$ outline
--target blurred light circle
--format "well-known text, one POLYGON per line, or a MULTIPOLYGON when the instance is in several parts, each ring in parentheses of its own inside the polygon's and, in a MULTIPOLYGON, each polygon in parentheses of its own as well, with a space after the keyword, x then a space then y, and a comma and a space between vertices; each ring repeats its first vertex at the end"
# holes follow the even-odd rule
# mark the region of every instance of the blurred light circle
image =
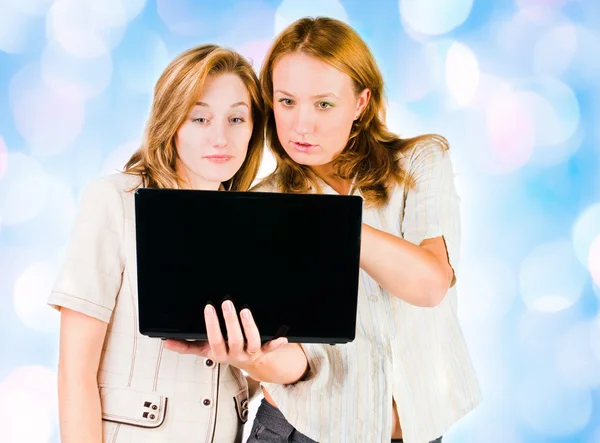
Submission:
POLYGON ((588 265, 591 276, 596 285, 600 286, 600 235, 598 235, 591 245, 589 253, 588 265))
POLYGON ((54 0, 8 0, 8 2, 13 2, 18 9, 22 12, 26 14, 33 15, 42 15, 46 14, 49 8, 54 0))
POLYGON ((505 79, 481 72, 479 76, 478 87, 470 104, 470 107, 477 110, 485 110, 492 105, 497 98, 513 92, 512 86, 505 79))
POLYGON ((590 329, 589 342, 591 346, 593 352, 597 360, 600 362, 600 315, 592 322, 590 329))
POLYGON ((489 102, 485 112, 486 122, 493 154, 488 164, 490 172, 501 173, 513 172, 527 163, 533 152, 535 141, 535 124, 528 110, 524 105, 519 94, 504 91, 500 92, 489 102))
POLYGON ((41 212, 45 204, 48 191, 47 184, 47 176, 39 162, 33 158, 17 152, 8 154, 7 162, 9 165, 4 176, 0 181, 0 211, 5 225, 16 225, 32 219, 41 212))
POLYGON ((14 289, 14 308, 19 318, 25 326, 31 329, 42 332, 53 332, 59 330, 59 317, 58 313, 48 307, 46 301, 52 289, 56 276, 56 271, 48 264, 44 262, 36 262, 32 264, 16 279, 14 289))
POLYGON ((63 180, 55 176, 48 175, 45 180, 46 192, 46 202, 43 208, 35 218, 28 222, 21 225, 13 235, 14 241, 24 245, 32 245, 39 251, 53 252, 66 244, 71 233, 77 210, 73 187, 63 180))
POLYGON ((542 35, 535 45, 533 58, 534 68, 538 76, 558 76, 564 72, 572 61, 575 55, 577 48, 577 33, 575 25, 571 23, 562 23, 542 35))
POLYGON ((15 54, 27 51, 32 48, 32 33, 36 30, 37 22, 33 17, 25 12, 20 6, 20 0, 5 0, 0 2, 0 50, 11 54, 15 54))
POLYGON ((446 83, 450 92, 458 104, 462 106, 469 104, 475 95, 478 87, 479 77, 479 68, 477 58, 473 51, 467 45, 457 42, 453 42, 448 50, 446 58, 446 83))
POLYGON ((535 8, 545 8, 543 9, 558 8, 571 0, 516 0, 517 6, 522 9, 535 8))
POLYGON ((242 55, 251 63, 253 68, 255 72, 259 73, 263 62, 269 48, 271 44, 271 42, 267 40, 260 40, 258 41, 251 41, 244 43, 236 48, 236 51, 242 55))
POLYGON ((428 43, 420 45, 412 45, 407 48, 407 52, 406 59, 412 61, 409 63, 402 63, 400 67, 401 71, 400 76, 402 80, 398 86, 400 93, 399 99, 403 101, 410 102, 419 101, 434 90, 442 83, 444 74, 444 51, 439 43, 428 43))
POLYGON ((133 30, 132 33, 128 33, 125 39, 124 43, 135 42, 130 51, 124 51, 115 63, 120 77, 127 88, 138 93, 151 94, 158 79, 170 61, 167 48, 163 40, 156 33, 145 30, 133 30))
POLYGON ((493 257, 480 257, 461 266, 461 277, 457 284, 461 299, 460 307, 462 315, 471 317, 488 319, 494 317, 500 318, 508 313, 512 306, 517 293, 517 282, 516 273, 505 262, 493 257))
POLYGON ((576 434, 587 426, 591 417, 593 403, 591 393, 586 389, 576 389, 559 382, 554 372, 544 367, 540 367, 524 377, 514 393, 514 403, 518 408, 520 417, 531 429, 540 434, 551 436, 565 436, 576 434))
POLYGON ((580 116, 579 103, 573 91, 565 83, 553 78, 544 78, 539 80, 528 88, 529 90, 520 93, 521 98, 535 121, 536 129, 535 133, 536 145, 543 147, 556 145, 564 142, 574 135, 579 125, 580 116))
MULTIPOLYGON (((58 409, 56 379, 57 375, 55 371, 45 366, 37 365, 29 365, 15 368, 5 379, 0 382, 0 389, 13 388, 30 395, 36 398, 36 403, 40 404, 45 410, 46 414, 49 414, 53 419, 58 409)), ((0 398, 4 398, 1 394, 0 398)))
POLYGON ((225 10, 222 15, 222 20, 229 25, 224 27, 221 32, 224 45, 230 47, 236 47, 252 41, 266 41, 270 42, 274 39, 274 34, 276 6, 269 4, 263 0, 248 0, 241 2, 236 2, 230 7, 225 10), (260 27, 255 25, 260 23, 260 27))
POLYGON ((84 105, 80 98, 74 95, 72 89, 51 89, 42 83, 39 64, 29 64, 16 73, 10 84, 10 99, 15 123, 17 128, 23 137, 30 145, 33 153, 42 156, 48 156, 58 154, 69 148, 80 133, 82 129, 85 117, 84 105))
POLYGON ((56 373, 43 366, 24 366, 14 369, 0 384, 0 426, 2 430, 2 441, 13 443, 50 442, 57 419, 56 373))
POLYGON ((595 356, 590 338, 594 327, 592 322, 579 322, 574 325, 564 334, 558 340, 556 352, 556 362, 557 370, 562 379, 562 384, 567 387, 584 388, 594 388, 600 386, 600 360, 595 356))
POLYGON ((413 30, 419 33, 429 35, 440 35, 448 33, 465 22, 471 11, 473 4, 473 0, 455 0, 451 2, 444 0, 399 0, 400 13, 402 21, 413 30))
POLYGON ((568 79, 568 83, 572 85, 581 83, 582 81, 586 82, 592 82, 593 87, 596 85, 597 79, 600 74, 600 57, 590 57, 590 54, 596 54, 600 53, 600 34, 582 26, 575 26, 576 42, 577 47, 575 53, 572 58, 566 72, 562 73, 562 78, 568 79))
POLYGON ((336 0, 306 0, 302 1, 292 0, 283 0, 277 9, 275 16, 275 34, 278 34, 289 25, 299 19, 308 16, 314 17, 321 16, 332 18, 348 23, 348 18, 347 13, 340 1, 336 0))
POLYGON ((522 261, 520 272, 520 290, 524 301, 530 309, 542 311, 559 311, 571 307, 580 297, 586 284, 587 274, 585 269, 578 261, 575 255, 570 240, 559 240, 539 245, 522 261))
POLYGON ((41 62, 42 78, 49 87, 56 91, 64 91, 71 97, 76 97, 82 100, 96 96, 106 89, 110 81, 113 67, 110 52, 105 52, 97 57, 84 59, 67 52, 55 42, 50 42, 42 53, 41 62))
POLYGON ((90 12, 97 17, 100 17, 103 23, 109 26, 123 26, 133 19, 138 16, 145 6, 147 0, 105 0, 100 2, 90 1, 89 4, 90 12))
POLYGON ((2 179, 7 168, 7 161, 8 153, 6 145, 3 140, 1 136, 0 139, 0 179, 2 179))
POLYGON ((572 311, 562 311, 558 312, 533 310, 527 308, 522 310, 517 320, 515 337, 514 342, 521 355, 529 359, 540 360, 548 360, 548 364, 553 365, 552 357, 556 349, 556 343, 577 320, 574 316, 572 311))
MULTIPOLYGON (((95 58, 106 54, 119 43, 123 35, 127 17, 126 9, 121 7, 108 11, 106 2, 94 2, 75 0, 55 0, 47 16, 46 28, 49 40, 54 40, 68 52, 78 57, 87 58, 95 58)), ((115 2, 111 0, 108 6, 114 6, 115 2)))
POLYGON ((156 4, 158 16, 170 31, 177 34, 188 36, 198 36, 204 34, 212 28, 212 24, 206 19, 209 14, 209 8, 205 2, 199 2, 195 0, 157 0, 156 4))
POLYGON ((123 171, 125 165, 132 155, 136 151, 140 148, 140 143, 132 140, 131 142, 123 143, 108 154, 103 163, 101 174, 104 175, 114 174, 123 171))
POLYGON ((389 130, 403 137, 413 137, 424 133, 419 116, 408 108, 397 101, 389 101, 386 116, 386 124, 389 130))
POLYGON ((579 216, 573 225, 572 236, 573 245, 577 258, 584 266, 588 266, 591 245, 595 238, 600 237, 600 203, 596 203, 586 208, 579 216))

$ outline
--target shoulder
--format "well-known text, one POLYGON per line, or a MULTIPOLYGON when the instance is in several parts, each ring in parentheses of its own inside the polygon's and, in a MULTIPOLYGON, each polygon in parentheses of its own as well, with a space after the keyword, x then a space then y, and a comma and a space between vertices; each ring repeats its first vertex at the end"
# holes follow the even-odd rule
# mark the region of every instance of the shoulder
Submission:
POLYGON ((142 180, 140 176, 131 174, 121 173, 116 173, 114 174, 106 175, 98 178, 92 182, 92 185, 107 188, 111 188, 120 193, 129 193, 140 187, 142 184, 142 180))
POLYGON ((265 178, 260 181, 250 189, 250 192, 278 192, 278 180, 276 174, 271 174, 265 178))
POLYGON ((142 182, 141 177, 134 175, 122 173, 117 173, 99 177, 91 181, 86 187, 84 191, 84 195, 88 195, 92 194, 95 198, 104 197, 102 200, 110 199, 123 198, 128 194, 133 194, 133 191, 141 186, 142 182))
POLYGON ((410 171, 423 166, 423 164, 440 162, 448 156, 449 145, 446 139, 440 135, 430 134, 416 137, 410 141, 407 149, 399 153, 397 158, 404 170, 410 171))
POLYGON ((85 211, 98 214, 103 213, 110 213, 114 216, 128 212, 127 208, 133 204, 133 192, 142 185, 141 177, 123 173, 117 173, 100 177, 93 180, 84 188, 80 204, 85 211))

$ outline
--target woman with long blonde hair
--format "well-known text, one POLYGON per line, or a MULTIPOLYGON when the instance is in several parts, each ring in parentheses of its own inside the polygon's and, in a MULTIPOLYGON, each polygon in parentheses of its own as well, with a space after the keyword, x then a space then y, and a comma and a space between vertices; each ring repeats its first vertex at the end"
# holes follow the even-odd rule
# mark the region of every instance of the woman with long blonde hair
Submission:
POLYGON ((138 330, 135 231, 134 226, 134 190, 140 187, 216 190, 247 190, 255 179, 263 151, 264 111, 258 80, 250 64, 237 53, 214 45, 202 45, 184 52, 170 63, 156 84, 151 111, 141 146, 126 164, 124 172, 97 179, 85 189, 65 261, 47 302, 61 312, 59 369, 58 374, 60 429, 62 443, 106 442, 115 443, 192 443, 239 442, 248 414, 248 384, 240 370, 232 366, 192 355, 182 355, 165 348, 164 341, 141 335, 138 330))

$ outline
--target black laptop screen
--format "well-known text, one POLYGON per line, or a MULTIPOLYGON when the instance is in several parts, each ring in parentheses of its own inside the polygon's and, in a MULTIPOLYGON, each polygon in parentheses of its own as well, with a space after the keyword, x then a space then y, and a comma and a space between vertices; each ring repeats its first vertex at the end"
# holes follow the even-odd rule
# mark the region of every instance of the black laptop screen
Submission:
POLYGON ((206 339, 203 311, 207 303, 214 304, 221 317, 221 302, 230 297, 239 312, 243 306, 250 307, 264 341, 283 334, 292 341, 343 343, 354 339, 358 289, 362 198, 352 196, 205 191, 139 189, 135 196, 139 311, 141 333, 151 336, 198 339, 206 339))

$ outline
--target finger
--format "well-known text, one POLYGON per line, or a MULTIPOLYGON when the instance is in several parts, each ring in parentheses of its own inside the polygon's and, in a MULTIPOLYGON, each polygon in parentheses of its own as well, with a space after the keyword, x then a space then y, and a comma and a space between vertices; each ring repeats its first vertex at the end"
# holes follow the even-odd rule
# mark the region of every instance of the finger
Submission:
POLYGON ((261 349, 261 343, 260 334, 254 320, 252 315, 249 309, 243 309, 240 314, 242 319, 242 323, 246 337, 246 349, 249 354, 257 354, 261 349))
POLYGON ((238 355, 244 351, 244 339, 239 321, 233 304, 229 299, 222 304, 223 313, 228 337, 227 342, 230 354, 236 354, 238 355))
POLYGON ((227 357, 227 346, 224 340, 218 318, 215 310, 212 305, 206 305, 204 313, 208 339, 211 350, 214 357, 218 362, 224 361, 227 357))
POLYGON ((190 344, 188 342, 168 339, 164 341, 164 348, 178 353, 185 354, 189 353, 190 344))
POLYGON ((206 342, 190 342, 177 340, 173 340, 169 339, 164 342, 164 347, 169 350, 182 354, 188 354, 199 355, 205 357, 207 356, 210 350, 210 345, 206 342))
POLYGON ((266 353, 272 352, 284 346, 288 343, 288 339, 284 337, 280 337, 280 338, 267 342, 263 347, 263 352, 266 353))

